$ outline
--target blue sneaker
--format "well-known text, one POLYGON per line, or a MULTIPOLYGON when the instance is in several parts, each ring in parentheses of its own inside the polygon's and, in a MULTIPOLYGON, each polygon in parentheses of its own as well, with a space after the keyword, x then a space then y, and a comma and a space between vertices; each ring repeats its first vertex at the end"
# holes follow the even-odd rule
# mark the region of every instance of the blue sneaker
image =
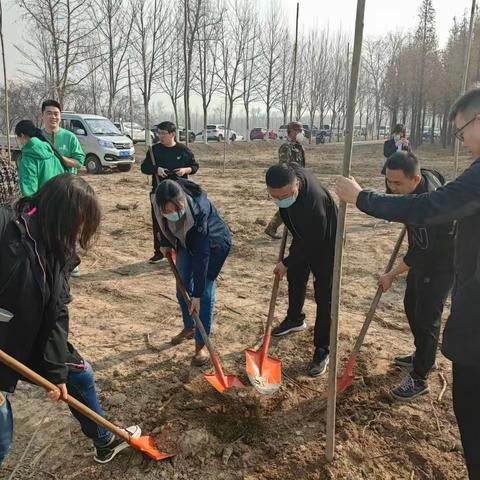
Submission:
POLYGON ((391 394, 396 400, 404 402, 408 402, 413 400, 420 396, 428 393, 429 389, 428 385, 426 381, 421 379, 416 379, 409 375, 404 378, 404 379, 400 385, 391 391, 391 394))

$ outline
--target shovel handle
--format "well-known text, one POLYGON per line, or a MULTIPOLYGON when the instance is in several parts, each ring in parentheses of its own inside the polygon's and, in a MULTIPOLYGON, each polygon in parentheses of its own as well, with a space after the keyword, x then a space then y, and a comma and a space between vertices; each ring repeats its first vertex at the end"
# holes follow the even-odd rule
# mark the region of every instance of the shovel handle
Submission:
MULTIPOLYGON (((191 300, 187 292, 184 284, 181 278, 177 268, 170 253, 167 253, 167 259, 174 275, 176 279, 177 287, 181 294, 184 300, 189 308, 191 304, 191 300)), ((192 317, 210 354, 211 357, 215 356, 214 349, 210 339, 206 333, 204 326, 201 320, 197 314, 193 314, 192 317)))
MULTIPOLYGON (((68 394, 67 399, 60 398, 67 404, 87 417, 95 423, 105 428, 122 439, 130 443, 130 435, 126 432, 104 418, 68 394)), ((18 373, 32 382, 48 391, 54 391, 58 390, 58 387, 23 364, 0 349, 0 361, 18 373)))
MULTIPOLYGON (((270 335, 275 311, 279 288, 280 280, 277 274, 274 278, 267 319, 267 323, 265 329, 265 336, 270 335)), ((284 226, 280 247, 278 258, 278 263, 283 261, 285 252, 287 239, 288 235, 288 231, 286 226, 284 226)), ((266 342, 264 340, 264 348, 266 342)), ((268 351, 268 344, 267 349, 268 351)))
POLYGON ((154 168, 154 172, 153 176, 154 176, 156 180, 157 186, 160 184, 160 180, 156 170, 157 168, 154 157, 152 145, 149 145, 148 147, 149 155, 151 162, 154 168))
MULTIPOLYGON (((383 294, 383 290, 382 286, 379 286, 373 299, 363 325, 352 352, 352 355, 356 357, 358 354, 365 338, 366 334, 373 319, 378 305, 381 298, 383 294)), ((394 248, 386 268, 385 273, 390 271, 394 264, 400 249, 406 233, 406 227, 404 226, 401 231, 394 248)))

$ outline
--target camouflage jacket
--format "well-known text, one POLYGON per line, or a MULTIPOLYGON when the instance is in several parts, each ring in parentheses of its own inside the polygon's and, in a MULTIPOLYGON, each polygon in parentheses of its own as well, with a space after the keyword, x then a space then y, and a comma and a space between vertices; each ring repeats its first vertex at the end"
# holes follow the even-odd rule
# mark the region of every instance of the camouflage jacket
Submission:
POLYGON ((17 171, 14 163, 10 163, 7 159, 0 158, 0 207, 8 207, 12 205, 14 201, 21 197, 19 186, 17 172, 17 171))
POLYGON ((285 144, 284 142, 279 149, 278 156, 279 154, 279 163, 290 163, 295 162, 305 168, 305 152, 303 146, 299 143, 295 141, 288 140, 285 144))

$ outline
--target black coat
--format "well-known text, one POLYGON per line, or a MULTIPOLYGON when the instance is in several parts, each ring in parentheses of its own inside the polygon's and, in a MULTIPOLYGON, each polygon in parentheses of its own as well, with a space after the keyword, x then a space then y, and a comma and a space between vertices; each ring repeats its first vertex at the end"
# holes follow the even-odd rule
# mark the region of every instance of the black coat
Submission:
MULTIPOLYGON (((39 232, 36 213, 32 218, 25 214, 17 217, 9 210, 0 208, 0 307, 12 313, 13 317, 8 323, 0 321, 0 349, 26 365, 55 384, 66 383, 68 368, 65 363, 81 363, 82 359, 68 342, 68 325, 69 321, 67 304, 69 295, 67 275, 79 262, 77 257, 62 264, 46 252, 39 232)), ((0 391, 14 392, 19 377, 17 373, 0 363, 0 391)))
POLYGON ((282 262, 288 267, 294 263, 307 259, 309 260, 321 258, 324 262, 333 264, 334 257, 338 210, 334 201, 327 189, 321 185, 317 178, 309 170, 296 166, 296 171, 300 184, 298 197, 293 205, 288 208, 280 208, 279 212, 284 223, 293 236, 293 241, 288 255, 282 262))
POLYGON ((459 364, 480 367, 480 159, 477 159, 466 171, 455 180, 433 192, 417 195, 400 196, 396 195, 384 195, 368 191, 362 191, 357 198, 357 207, 366 213, 376 217, 408 224, 425 225, 444 224, 457 219, 457 229, 455 241, 455 276, 453 289, 451 314, 445 328, 442 349, 446 357, 459 364))

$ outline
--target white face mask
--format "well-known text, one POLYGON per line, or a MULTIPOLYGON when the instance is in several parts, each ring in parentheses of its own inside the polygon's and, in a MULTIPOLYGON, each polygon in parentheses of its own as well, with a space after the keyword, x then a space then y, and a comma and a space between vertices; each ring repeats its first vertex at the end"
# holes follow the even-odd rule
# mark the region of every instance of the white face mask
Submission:
POLYGON ((394 135, 394 141, 396 142, 400 141, 401 138, 400 135, 394 135))
POLYGON ((301 143, 304 139, 305 138, 303 132, 299 132, 296 136, 295 138, 296 142, 301 143))

